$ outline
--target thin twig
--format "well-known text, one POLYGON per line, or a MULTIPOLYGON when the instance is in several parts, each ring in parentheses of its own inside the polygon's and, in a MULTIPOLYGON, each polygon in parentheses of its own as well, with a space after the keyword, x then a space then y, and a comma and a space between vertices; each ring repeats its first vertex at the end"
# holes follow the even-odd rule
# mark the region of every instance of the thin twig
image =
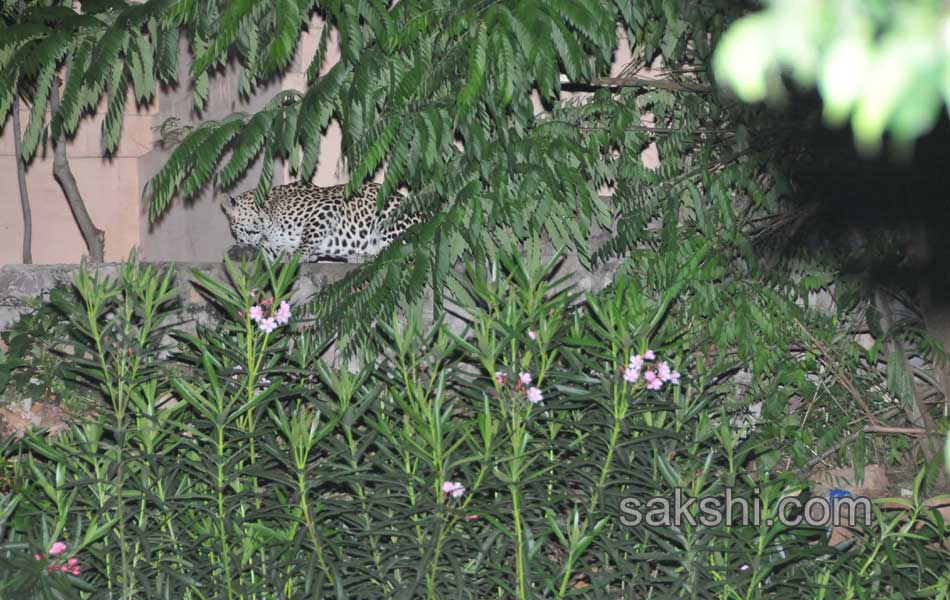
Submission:
POLYGON ((588 82, 569 82, 567 85, 597 87, 611 87, 615 88, 626 87, 651 87, 671 91, 701 93, 709 93, 713 91, 712 87, 696 84, 687 84, 668 79, 657 79, 638 77, 601 77, 592 79, 588 82))
MULTIPOLYGON (((811 460, 797 471, 801 473, 809 470, 839 450, 844 446, 849 444, 855 440, 860 433, 904 433, 897 431, 884 431, 888 430, 903 429, 901 428, 867 426, 862 429, 854 432, 850 434, 811 460)), ((900 412, 900 409, 894 408, 888 410, 881 414, 881 419, 886 419, 900 412)))
POLYGON ((923 428, 903 427, 873 426, 866 426, 861 431, 868 433, 887 433, 911 435, 919 435, 924 436, 938 433, 923 428))
POLYGON ((795 322, 809 339, 819 350, 824 357, 827 365, 835 374, 841 384, 853 397, 867 417, 870 423, 877 428, 880 425, 867 403, 859 393, 849 377, 839 369, 837 365, 826 346, 819 340, 796 318, 795 322))

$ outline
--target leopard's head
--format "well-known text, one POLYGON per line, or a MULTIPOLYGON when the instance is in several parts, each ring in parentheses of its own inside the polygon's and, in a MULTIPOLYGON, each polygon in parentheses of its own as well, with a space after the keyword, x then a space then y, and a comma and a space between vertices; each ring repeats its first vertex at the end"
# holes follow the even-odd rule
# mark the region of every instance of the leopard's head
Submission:
POLYGON ((270 224, 270 216, 261 208, 257 206, 254 197, 254 190, 234 196, 223 195, 219 198, 219 202, 228 219, 232 233, 239 243, 254 246, 259 245, 264 233, 265 228, 270 224))

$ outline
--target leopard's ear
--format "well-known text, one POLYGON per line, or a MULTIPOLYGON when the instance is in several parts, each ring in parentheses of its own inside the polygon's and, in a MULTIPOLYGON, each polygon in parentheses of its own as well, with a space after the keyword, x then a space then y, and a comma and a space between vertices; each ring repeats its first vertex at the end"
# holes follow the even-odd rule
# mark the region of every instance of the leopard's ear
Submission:
POLYGON ((236 200, 232 196, 225 194, 219 195, 219 203, 221 207, 226 214, 230 214, 230 212, 236 205, 236 200))

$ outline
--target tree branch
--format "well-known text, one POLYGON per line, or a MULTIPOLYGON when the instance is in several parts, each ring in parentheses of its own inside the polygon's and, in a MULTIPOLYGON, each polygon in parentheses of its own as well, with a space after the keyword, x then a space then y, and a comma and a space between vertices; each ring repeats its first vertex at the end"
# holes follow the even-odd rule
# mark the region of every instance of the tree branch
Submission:
MULTIPOLYGON (((96 228, 88 212, 74 176, 71 170, 66 154, 66 146, 65 133, 62 128, 58 137, 54 142, 53 174, 63 190, 70 208, 86 244, 92 262, 104 262, 104 231, 96 228)), ((50 104, 51 116, 59 110, 59 80, 55 76, 50 94, 50 104)))
POLYGON ((17 177, 23 220, 23 231, 22 260, 23 264, 32 264, 31 244, 32 240, 32 218, 25 172, 26 166, 22 156, 22 136, 19 109, 19 95, 15 95, 13 111, 13 131, 17 177))
POLYGON ((836 362, 825 345, 810 332, 800 320, 795 319, 795 322, 806 336, 818 349, 820 353, 825 359, 826 366, 834 373, 838 380, 858 404, 873 427, 880 427, 880 424, 864 399, 859 393, 849 377, 838 367, 836 362))
POLYGON ((628 77, 602 77, 592 79, 588 82, 582 82, 562 81, 562 87, 570 86, 619 88, 630 87, 650 87, 678 92, 711 93, 714 88, 698 84, 688 84, 668 79, 656 79, 630 76, 628 77))

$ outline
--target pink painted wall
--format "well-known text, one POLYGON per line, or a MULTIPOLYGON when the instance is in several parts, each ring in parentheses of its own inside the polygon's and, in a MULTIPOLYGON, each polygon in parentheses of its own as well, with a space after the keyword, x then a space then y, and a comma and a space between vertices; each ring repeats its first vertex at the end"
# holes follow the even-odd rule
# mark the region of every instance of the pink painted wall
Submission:
MULTIPOLYGON (((67 155, 88 209, 97 226, 106 231, 106 259, 111 260, 125 259, 132 247, 138 243, 138 200, 141 189, 137 166, 138 159, 151 143, 153 115, 130 113, 126 118, 119 147, 115 155, 108 159, 103 158, 99 134, 104 111, 85 119, 76 137, 67 144, 67 155)), ((32 211, 33 233, 32 254, 35 263, 77 262, 86 250, 61 189, 52 174, 52 148, 48 146, 41 148, 28 166, 27 181, 32 211)), ((22 237, 22 215, 17 184, 12 119, 8 119, 0 133, 0 263, 19 263, 21 259, 22 237)), ((26 107, 21 107, 21 124, 26 127, 29 117, 26 107)))
MULTIPOLYGON (((260 91, 247 104, 237 101, 237 74, 233 68, 211 81, 209 108, 200 115, 194 114, 188 84, 160 91, 152 105, 139 112, 129 101, 118 152, 106 160, 101 150, 100 132, 105 106, 82 121, 76 138, 67 144, 67 154, 95 225, 106 231, 106 260, 123 260, 135 246, 148 260, 218 261, 233 242, 225 218, 214 199, 216 192, 209 188, 193 201, 176 200, 157 223, 149 223, 141 195, 145 184, 161 168, 171 151, 158 146, 158 136, 152 129, 169 117, 177 117, 187 124, 224 116, 236 110, 251 111, 260 109, 280 89, 305 89, 305 71, 319 40, 322 22, 316 18, 309 31, 302 36, 295 59, 284 79, 260 91)), ((77 263, 86 250, 60 188, 52 176, 52 150, 47 146, 29 165, 27 178, 33 215, 33 257, 35 263, 77 263)), ((0 242, 0 265, 21 262, 22 222, 16 178, 11 119, 0 130, 0 242)), ((331 185, 347 181, 346 167, 341 163, 341 134, 335 122, 322 137, 320 162, 313 181, 318 185, 331 185)), ((629 44, 622 43, 616 54, 613 75, 631 60, 629 44)), ((255 186, 260 169, 259 163, 233 189, 240 192, 255 186)), ((277 164, 273 183, 278 184, 290 181, 287 165, 277 164)), ((321 72, 326 72, 340 57, 332 42, 321 72)), ((182 74, 186 72, 189 56, 183 43, 181 52, 182 74)), ((648 164, 659 162, 654 150, 643 155, 648 164)), ((22 113, 24 128, 29 115, 22 113)))

